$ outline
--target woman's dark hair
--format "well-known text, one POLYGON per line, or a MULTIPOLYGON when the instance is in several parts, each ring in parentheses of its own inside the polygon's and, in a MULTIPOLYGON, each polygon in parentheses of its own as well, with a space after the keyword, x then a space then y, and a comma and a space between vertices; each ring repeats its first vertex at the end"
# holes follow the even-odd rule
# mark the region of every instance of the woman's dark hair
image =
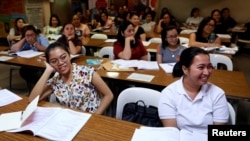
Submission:
MULTIPOLYGON (((72 25, 74 28, 75 31, 75 26, 71 23, 65 23, 62 27, 61 31, 62 35, 63 38, 64 36, 66 41, 67 40, 66 36, 63 34, 64 28, 65 30, 66 25, 72 25)), ((74 38, 78 38, 76 34, 76 32, 74 38)))
POLYGON ((31 30, 36 34, 38 35, 39 33, 36 28, 32 25, 29 25, 25 26, 22 30, 22 38, 25 37, 25 33, 29 30, 31 30))
POLYGON ((210 17, 207 17, 203 19, 199 25, 198 30, 197 28, 196 39, 198 41, 203 39, 200 38, 203 38, 202 35, 203 30, 206 25, 212 20, 213 20, 216 26, 216 20, 214 18, 210 17))
POLYGON ((21 35, 22 33, 21 34, 22 30, 21 28, 21 31, 17 25, 18 21, 21 20, 25 23, 25 20, 23 18, 19 17, 20 18, 16 18, 15 21, 15 26, 14 31, 15 29, 15 35, 21 35))
POLYGON ((214 9, 213 11, 212 9, 211 16, 212 17, 214 16, 212 15, 216 12, 218 12, 220 15, 221 13, 219 9, 214 9))
POLYGON ((198 47, 190 47, 184 50, 183 51, 180 56, 180 60, 176 63, 173 69, 173 74, 172 72, 173 77, 179 77, 183 76, 184 73, 182 69, 182 66, 186 66, 184 67, 188 68, 192 65, 194 57, 200 54, 204 54, 209 56, 208 52, 203 49, 202 49, 198 47))
POLYGON ((192 18, 194 14, 197 10, 199 13, 199 8, 196 7, 192 9, 190 15, 192 18))
POLYGON ((50 54, 51 50, 56 49, 54 48, 59 48, 65 51, 69 54, 70 54, 68 47, 67 48, 64 44, 57 42, 55 42, 51 44, 46 48, 45 52, 46 62, 50 63, 49 62, 50 54))
MULTIPOLYGON (((164 28, 163 29, 161 32, 161 36, 162 44, 161 46, 164 50, 169 44, 167 40, 166 41, 167 32, 174 29, 177 31, 178 34, 178 30, 176 26, 169 25, 171 26, 168 26, 164 28)), ((180 40, 178 38, 178 44, 180 44, 180 40)))
POLYGON ((225 11, 230 11, 230 9, 226 7, 221 10, 221 14, 225 11))
POLYGON ((49 25, 52 26, 52 18, 56 18, 58 22, 58 25, 56 26, 61 26, 61 22, 58 16, 54 14, 53 14, 50 16, 49 25))
MULTIPOLYGON (((125 37, 123 35, 125 31, 128 27, 130 25, 134 26, 131 22, 127 21, 124 21, 120 26, 118 31, 117 38, 117 42, 121 43, 124 48, 125 44, 125 37)), ((136 36, 133 36, 135 37, 135 41, 132 45, 131 43, 131 48, 136 47, 138 44, 139 42, 137 41, 141 39, 136 38, 136 36)))
MULTIPOLYGON (((105 20, 104 22, 102 18, 100 18, 100 22, 101 26, 104 26, 106 22, 105 20)), ((100 17, 102 17, 102 14, 105 14, 108 20, 108 12, 104 11, 102 13, 101 11, 100 17)))
POLYGON ((136 13, 134 12, 130 12, 132 13, 129 15, 130 20, 133 16, 138 16, 138 17, 140 16, 136 13))

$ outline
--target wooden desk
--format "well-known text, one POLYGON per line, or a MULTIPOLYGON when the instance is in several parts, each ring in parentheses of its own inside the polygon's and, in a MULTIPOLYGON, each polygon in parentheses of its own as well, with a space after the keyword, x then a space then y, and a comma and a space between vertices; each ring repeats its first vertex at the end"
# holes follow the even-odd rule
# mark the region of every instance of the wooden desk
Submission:
MULTIPOLYGON (((99 49, 104 47, 107 46, 113 46, 114 43, 112 42, 105 42, 105 39, 97 39, 85 38, 81 41, 84 43, 84 46, 92 48, 99 48, 99 49)), ((156 52, 157 48, 159 45, 158 43, 151 43, 147 46, 145 46, 148 51, 151 52, 156 52)))
MULTIPOLYGON (((214 70, 212 75, 210 78, 210 82, 211 82, 220 87, 225 91, 227 96, 229 97, 245 99, 250 99, 250 92, 249 85, 245 76, 243 72, 234 71, 218 70, 214 70)), ((138 81, 126 79, 132 73, 130 72, 108 72, 104 70, 99 70, 97 71, 100 75, 103 78, 109 80, 113 82, 116 81, 134 84, 137 86, 148 87, 159 90, 161 90, 171 83, 175 81, 177 79, 172 77, 172 74, 166 74, 161 68, 158 70, 137 70, 134 72, 139 73, 153 75, 155 76, 151 82, 138 81)), ((2 63, 21 66, 28 66, 40 68, 44 68, 45 66, 43 62, 44 61, 39 60, 39 57, 29 58, 30 59, 25 58, 17 57, 13 59, 6 61, 0 61, 0 63, 2 63)), ((80 65, 86 65, 86 59, 89 58, 96 58, 98 57, 88 56, 80 56, 78 57, 73 59, 72 61, 80 65)), ((104 61, 105 63, 105 58, 104 61)))
MULTIPOLYGON (((110 141, 114 140, 119 141, 130 141, 136 128, 140 127, 140 125, 138 124, 133 123, 115 119, 115 118, 108 117, 100 115, 92 114, 91 118, 88 121, 75 137, 73 141, 110 141)), ((38 141, 47 140, 42 138, 34 136, 28 133, 20 133, 22 132, 16 133, 0 132, 0 140, 16 140, 24 141, 33 140, 38 141)), ((28 103, 28 98, 24 96, 22 100, 6 106, 2 107, 0 107, 0 113, 4 113, 17 111, 24 110, 28 103)), ((52 107, 59 106, 54 104, 43 101, 39 101, 39 106, 46 107, 52 107)))
POLYGON ((0 51, 5 51, 10 49, 10 47, 6 46, 0 46, 0 51))

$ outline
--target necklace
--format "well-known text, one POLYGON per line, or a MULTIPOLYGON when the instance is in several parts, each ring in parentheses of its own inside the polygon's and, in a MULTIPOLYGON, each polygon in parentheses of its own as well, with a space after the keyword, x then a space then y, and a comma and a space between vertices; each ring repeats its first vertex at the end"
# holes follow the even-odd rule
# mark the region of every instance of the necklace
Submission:
POLYGON ((169 52, 171 53, 171 57, 174 58, 175 56, 174 52, 169 52))

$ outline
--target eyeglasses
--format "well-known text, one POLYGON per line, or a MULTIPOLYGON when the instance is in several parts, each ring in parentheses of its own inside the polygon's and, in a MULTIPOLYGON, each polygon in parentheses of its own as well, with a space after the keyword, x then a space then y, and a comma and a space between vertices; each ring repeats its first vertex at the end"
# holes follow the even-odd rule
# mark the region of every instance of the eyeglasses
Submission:
POLYGON ((207 24, 207 26, 209 26, 213 28, 216 26, 213 24, 207 24))
POLYGON ((67 54, 62 54, 64 55, 61 55, 58 59, 54 58, 49 61, 50 63, 50 64, 54 65, 58 65, 60 59, 61 62, 66 62, 68 57, 67 54))
POLYGON ((175 35, 171 36, 167 36, 168 39, 174 39, 178 37, 178 35, 175 35))

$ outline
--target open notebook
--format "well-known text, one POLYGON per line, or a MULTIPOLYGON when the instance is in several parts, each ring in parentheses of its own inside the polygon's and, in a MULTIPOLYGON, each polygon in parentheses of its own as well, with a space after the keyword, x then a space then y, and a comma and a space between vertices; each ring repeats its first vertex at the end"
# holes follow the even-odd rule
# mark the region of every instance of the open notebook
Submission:
POLYGON ((39 96, 37 96, 26 108, 24 111, 13 112, 11 113, 1 114, 0 119, 0 131, 15 132, 29 131, 35 136, 39 136, 45 138, 49 140, 72 140, 75 136, 85 124, 91 116, 91 114, 74 111, 69 109, 59 108, 41 107, 37 107, 38 99, 39 101, 39 96))
POLYGON ((174 127, 157 127, 159 128, 151 127, 140 127, 140 129, 135 129, 135 131, 132 138, 132 141, 207 141, 207 134, 200 133, 196 132, 192 132, 185 130, 180 130, 174 127))

